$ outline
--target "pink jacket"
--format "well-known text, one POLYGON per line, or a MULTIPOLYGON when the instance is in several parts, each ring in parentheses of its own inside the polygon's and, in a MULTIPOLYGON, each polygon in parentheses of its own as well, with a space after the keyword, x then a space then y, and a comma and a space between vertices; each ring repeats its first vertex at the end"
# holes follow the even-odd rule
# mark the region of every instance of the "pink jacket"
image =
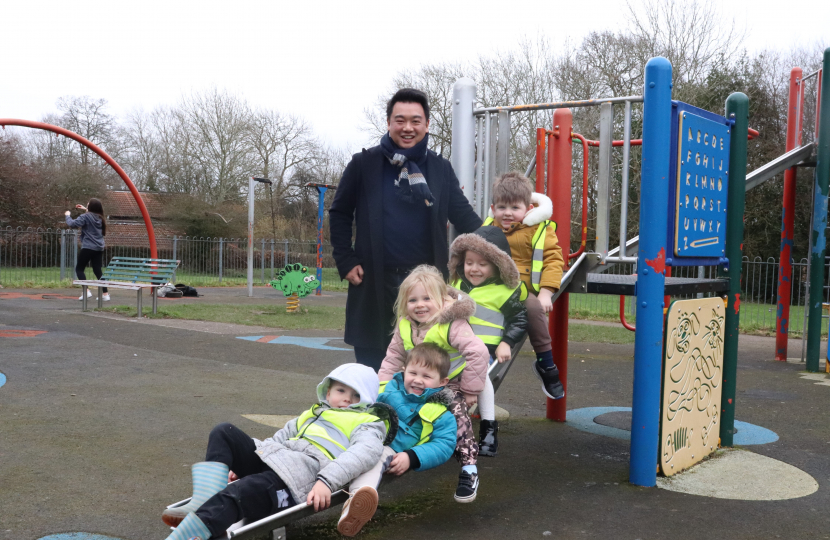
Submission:
MULTIPOLYGON (((466 357, 466 366, 460 375, 450 380, 448 387, 468 395, 476 395, 483 390, 490 356, 486 346, 474 333, 468 321, 469 317, 475 313, 476 304, 470 297, 453 288, 449 288, 449 295, 455 300, 444 305, 436 323, 451 323, 449 334, 449 343, 466 357)), ((406 354, 398 326, 396 325, 392 340, 388 348, 379 373, 380 382, 391 380, 394 374, 403 370, 403 364, 406 354)), ((421 325, 409 318, 412 328, 412 342, 416 345, 423 342, 425 335, 433 325, 421 325)))

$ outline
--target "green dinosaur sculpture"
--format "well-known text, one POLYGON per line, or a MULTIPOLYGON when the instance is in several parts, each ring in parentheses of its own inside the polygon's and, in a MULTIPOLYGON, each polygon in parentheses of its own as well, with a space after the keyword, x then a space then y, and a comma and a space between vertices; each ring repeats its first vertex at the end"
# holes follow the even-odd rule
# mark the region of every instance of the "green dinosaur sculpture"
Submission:
POLYGON ((305 297, 320 286, 320 283, 315 276, 308 274, 308 268, 298 263, 287 265, 279 271, 279 276, 274 280, 270 281, 270 285, 274 288, 282 291, 285 296, 290 296, 295 293, 300 297, 305 297))

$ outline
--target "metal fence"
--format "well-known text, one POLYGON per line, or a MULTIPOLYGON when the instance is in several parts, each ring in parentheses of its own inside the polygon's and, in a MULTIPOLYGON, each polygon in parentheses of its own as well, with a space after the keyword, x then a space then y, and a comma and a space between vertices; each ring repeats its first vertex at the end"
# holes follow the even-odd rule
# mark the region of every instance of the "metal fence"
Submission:
MULTIPOLYGON (((0 229, 0 283, 6 286, 69 284, 75 278, 74 269, 80 247, 78 231, 63 229, 6 229, 0 229)), ((182 260, 176 276, 176 281, 197 286, 226 285, 245 285, 247 269, 247 239, 203 238, 165 236, 156 238, 159 257, 182 260)), ((775 259, 744 258, 741 285, 741 327, 745 330, 774 332, 776 320, 776 297, 779 265, 775 259)), ((267 284, 284 265, 298 262, 311 268, 316 268, 316 243, 312 241, 280 240, 259 238, 254 241, 255 284, 267 284)), ((575 316, 615 318, 619 311, 619 299, 615 296, 588 294, 571 294, 570 311, 575 316)), ((805 305, 808 283, 806 258, 793 265, 790 322, 790 333, 799 334, 804 327, 805 305)), ((110 234, 106 238, 105 262, 116 256, 150 257, 146 236, 110 234)), ((330 244, 323 244, 323 288, 329 290, 345 290, 347 283, 340 280, 335 267, 330 244)), ((673 277, 715 278, 717 267, 672 267, 673 277)), ((633 263, 618 263, 607 271, 617 274, 634 274, 633 263)), ((633 302, 626 298, 626 313, 631 317, 634 313, 633 302)), ((830 287, 824 286, 825 302, 830 302, 830 287)), ((824 272, 826 284, 830 267, 825 264, 824 272)), ((824 334, 828 327, 825 319, 822 326, 824 334)))
MULTIPOLYGON (((0 228, 0 282, 6 286, 21 286, 29 284, 55 284, 63 282, 68 285, 75 276, 74 270, 80 248, 80 232, 72 229, 40 229, 0 228)), ((246 283, 247 269, 247 238, 199 238, 172 236, 157 237, 158 257, 181 260, 176 276, 176 281, 196 286, 225 285, 242 285, 246 283)), ((254 240, 254 282, 259 285, 266 284, 273 279, 280 268, 288 264, 300 263, 309 267, 312 274, 316 266, 317 242, 261 238, 254 240)), ((150 250, 146 235, 107 234, 104 263, 117 256, 150 258, 150 250)), ((329 290, 346 288, 336 272, 330 244, 323 244, 323 288, 329 290)), ((91 279, 92 275, 89 270, 86 275, 91 279)))

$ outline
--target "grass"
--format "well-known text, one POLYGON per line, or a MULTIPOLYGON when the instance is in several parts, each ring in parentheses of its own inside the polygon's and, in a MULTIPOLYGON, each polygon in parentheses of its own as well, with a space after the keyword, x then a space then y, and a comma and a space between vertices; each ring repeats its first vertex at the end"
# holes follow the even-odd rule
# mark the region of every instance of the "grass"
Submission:
POLYGON ((577 322, 570 322, 568 329, 568 341, 577 342, 607 343, 612 344, 629 344, 634 343, 634 337, 635 333, 620 326, 611 326, 580 324, 577 322))
MULTIPOLYGON (((293 330, 306 329, 343 330, 345 322, 345 308, 336 306, 321 306, 303 307, 301 313, 286 313, 284 306, 277 304, 255 305, 195 304, 183 304, 160 308, 155 316, 145 307, 144 314, 147 318, 196 320, 278 328, 293 330)), ((114 313, 134 318, 138 314, 135 306, 118 305, 98 310, 104 312, 114 313)))

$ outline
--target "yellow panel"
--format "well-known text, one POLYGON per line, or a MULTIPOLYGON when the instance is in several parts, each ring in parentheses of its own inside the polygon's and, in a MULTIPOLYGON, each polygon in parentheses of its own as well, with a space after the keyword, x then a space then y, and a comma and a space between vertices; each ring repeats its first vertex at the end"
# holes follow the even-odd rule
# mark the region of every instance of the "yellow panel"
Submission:
POLYGON ((667 477, 690 467, 715 451, 718 445, 722 389, 723 331, 725 308, 721 298, 710 298, 675 301, 671 306, 667 320, 661 417, 660 463, 662 471, 667 477))

